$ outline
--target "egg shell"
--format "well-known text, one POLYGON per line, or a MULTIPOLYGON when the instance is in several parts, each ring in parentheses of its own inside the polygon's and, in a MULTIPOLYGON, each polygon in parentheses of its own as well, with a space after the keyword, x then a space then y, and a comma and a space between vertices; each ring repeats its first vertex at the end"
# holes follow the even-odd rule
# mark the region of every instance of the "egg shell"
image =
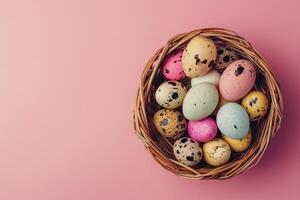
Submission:
POLYGON ((240 139, 246 136, 246 135, 249 130, 250 124, 248 115, 244 108, 240 105, 239 104, 230 102, 223 105, 219 110, 216 117, 217 125, 220 131, 225 135, 231 138, 236 139, 240 139))
POLYGON ((169 109, 174 109, 179 107, 182 106, 183 101, 187 91, 186 87, 181 83, 177 81, 167 81, 163 83, 157 88, 155 95, 156 101, 156 102, 163 107, 169 109))
POLYGON ((226 164, 229 160, 231 155, 231 151, 230 147, 223 139, 217 138, 213 140, 208 142, 203 145, 203 153, 205 162, 212 166, 220 166, 226 164))
POLYGON ((215 66, 217 51, 216 47, 213 41, 207 38, 199 36, 195 36, 187 45, 187 46, 184 51, 182 57, 182 61, 183 69, 186 75, 187 76, 191 78, 205 75, 211 68, 215 66))
POLYGON ((202 159, 203 154, 202 149, 200 144, 191 138, 185 137, 179 139, 174 143, 173 148, 173 152, 176 159, 181 163, 188 166, 194 166, 198 164, 202 159))
POLYGON ((205 118, 211 114, 217 106, 219 98, 219 95, 216 87, 210 83, 199 83, 191 88, 187 93, 184 99, 183 105, 182 107, 183 115, 189 120, 200 120, 205 118))
POLYGON ((266 115, 266 114, 268 111, 269 106, 268 99, 266 95, 259 91, 253 91, 248 94, 242 99, 242 105, 245 109, 249 115, 250 119, 250 120, 254 121, 259 119, 266 115))
POLYGON ((215 138, 216 135, 218 130, 217 127, 215 120, 209 117, 204 119, 196 121, 189 121, 188 124, 188 132, 190 136, 190 137, 199 142, 207 142, 215 138))
POLYGON ((154 114, 154 124, 158 132, 163 136, 169 138, 177 138, 181 136, 185 133, 187 124, 186 120, 180 112, 173 110, 161 109, 154 114))
POLYGON ((220 78, 219 85, 220 94, 227 100, 230 101, 240 100, 243 97, 251 90, 254 85, 256 77, 256 71, 254 66, 250 61, 242 59, 243 60, 238 60, 230 64, 224 71, 220 78))
POLYGON ((239 56, 237 52, 232 49, 228 47, 222 46, 217 46, 217 50, 216 67, 218 69, 223 69, 227 67, 230 63, 239 59, 239 56))
POLYGON ((208 73, 203 76, 196 77, 191 79, 191 85, 194 86, 197 84, 205 82, 210 83, 216 86, 217 87, 219 83, 219 80, 221 75, 215 70, 212 70, 208 72, 208 73))
POLYGON ((246 150, 250 145, 252 140, 252 134, 251 129, 250 129, 245 137, 241 139, 233 139, 227 136, 223 135, 222 136, 224 140, 228 143, 231 148, 232 151, 237 152, 242 152, 246 150))
POLYGON ((167 79, 172 80, 180 80, 184 78, 185 76, 182 66, 182 57, 183 51, 179 51, 175 53, 168 56, 164 62, 163 64, 162 71, 163 74, 167 79))

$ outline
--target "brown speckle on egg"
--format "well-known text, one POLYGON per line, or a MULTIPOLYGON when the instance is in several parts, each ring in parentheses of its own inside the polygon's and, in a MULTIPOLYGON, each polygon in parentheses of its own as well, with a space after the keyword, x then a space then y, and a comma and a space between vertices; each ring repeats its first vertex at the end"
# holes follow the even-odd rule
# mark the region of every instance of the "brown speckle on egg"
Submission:
POLYGON ((195 63, 197 66, 200 62, 199 56, 200 55, 196 54, 194 56, 195 61, 196 59, 195 63))
POLYGON ((214 60, 211 60, 209 63, 208 67, 211 68, 215 66, 215 64, 214 60))
POLYGON ((242 74, 244 70, 244 68, 240 63, 235 71, 235 76, 238 76, 242 74))

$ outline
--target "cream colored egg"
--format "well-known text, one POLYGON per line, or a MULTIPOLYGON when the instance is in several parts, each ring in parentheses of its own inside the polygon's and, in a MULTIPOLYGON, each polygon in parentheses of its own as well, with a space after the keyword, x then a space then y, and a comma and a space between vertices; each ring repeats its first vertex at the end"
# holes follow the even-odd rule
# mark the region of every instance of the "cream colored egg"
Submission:
POLYGON ((154 124, 157 130, 162 136, 170 138, 178 138, 184 134, 186 130, 187 123, 185 119, 181 113, 177 111, 173 110, 161 109, 154 114, 154 124))
POLYGON ((187 76, 191 78, 205 75, 211 68, 215 66, 215 64, 217 53, 217 49, 213 41, 205 37, 197 36, 196 36, 189 42, 183 53, 182 60, 183 68, 184 72, 187 76))
POLYGON ((242 105, 245 109, 249 115, 250 119, 250 120, 254 121, 259 119, 266 115, 266 114, 268 111, 269 106, 268 99, 266 95, 259 91, 253 91, 248 94, 242 99, 242 105))
POLYGON ((194 86, 197 84, 205 82, 210 83, 216 86, 217 88, 218 86, 219 80, 221 75, 215 70, 212 70, 208 72, 208 73, 203 76, 196 77, 191 79, 191 85, 194 86))
POLYGON ((186 87, 181 83, 177 81, 166 81, 160 85, 156 91, 155 96, 157 103, 163 107, 169 109, 174 109, 179 107, 182 106, 183 101, 187 91, 186 87))
POLYGON ((225 164, 229 161, 231 154, 231 150, 229 145, 222 139, 218 138, 208 142, 203 145, 203 150, 204 158, 205 162, 212 166, 220 166, 225 164))
POLYGON ((229 137, 225 135, 222 135, 223 139, 229 144, 232 150, 232 151, 237 152, 242 152, 246 150, 250 145, 252 140, 252 133, 250 129, 249 131, 245 137, 241 139, 234 139, 229 137))

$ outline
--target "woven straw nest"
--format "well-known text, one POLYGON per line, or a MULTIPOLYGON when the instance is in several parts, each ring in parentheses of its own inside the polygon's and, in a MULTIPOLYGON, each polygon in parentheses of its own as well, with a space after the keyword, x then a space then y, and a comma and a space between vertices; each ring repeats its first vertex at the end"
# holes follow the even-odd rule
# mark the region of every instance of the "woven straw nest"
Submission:
MULTIPOLYGON (((258 51, 254 49, 251 44, 234 32, 228 30, 216 28, 207 28, 205 29, 200 29, 177 35, 173 37, 149 59, 142 73, 134 110, 134 126, 136 135, 140 138, 147 150, 162 167, 180 176, 193 179, 226 179, 234 176, 248 169, 259 161, 266 149, 271 139, 279 128, 283 117, 282 110, 283 109, 282 98, 279 86, 268 64, 258 51), (247 150, 242 153, 232 155, 230 162, 220 167, 212 167, 205 165, 195 168, 188 167, 178 162, 174 157, 172 147, 174 141, 165 138, 158 134, 153 124, 153 115, 159 108, 155 101, 154 94, 157 87, 165 80, 161 73, 161 64, 166 56, 179 49, 183 49, 191 39, 198 35, 211 38, 216 43, 222 43, 230 47, 239 53, 240 57, 247 59, 256 64, 257 72, 257 76, 255 88, 265 93, 269 99, 270 105, 269 113, 262 119, 252 124, 253 140, 251 145, 247 150)), ((189 80, 182 81, 188 84, 189 80)))

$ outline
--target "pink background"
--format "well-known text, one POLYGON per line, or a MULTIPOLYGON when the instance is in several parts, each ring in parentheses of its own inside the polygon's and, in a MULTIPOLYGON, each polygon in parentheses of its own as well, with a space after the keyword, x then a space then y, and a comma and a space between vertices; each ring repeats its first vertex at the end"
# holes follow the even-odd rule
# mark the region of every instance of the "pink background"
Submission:
POLYGON ((154 1, 131 0, 108 1, 98 0, 91 1, 83 0, 23 0, 0 0, 0 199, 11 200, 52 200, 147 199, 244 199, 300 199, 300 157, 299 88, 300 62, 299 58, 300 28, 299 23, 300 13, 298 0, 272 1, 253 0, 248 2, 239 0, 213 1, 209 0, 181 1, 154 1), (174 34, 191 30, 199 27, 222 27, 235 30, 250 41, 269 61, 281 84, 285 102, 285 120, 280 131, 258 166, 228 181, 194 181, 177 177, 160 167, 145 150, 142 144, 133 133, 132 111, 140 75, 147 59, 174 34))

